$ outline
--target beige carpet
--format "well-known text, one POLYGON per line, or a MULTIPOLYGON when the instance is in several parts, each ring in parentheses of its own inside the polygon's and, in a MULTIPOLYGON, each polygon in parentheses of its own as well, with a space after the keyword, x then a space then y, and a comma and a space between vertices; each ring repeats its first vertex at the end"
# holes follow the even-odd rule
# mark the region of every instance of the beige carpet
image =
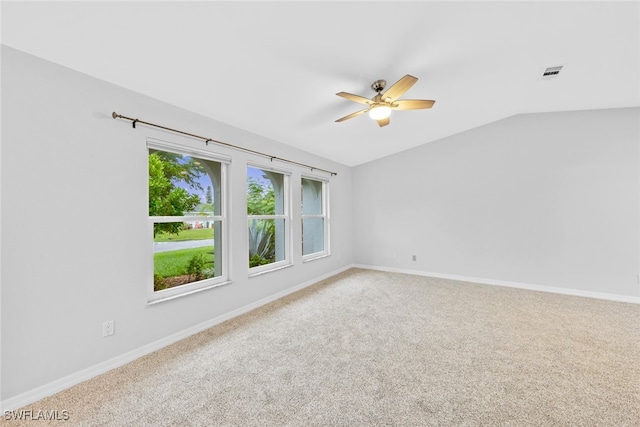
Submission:
MULTIPOLYGON (((48 423, 54 425, 109 426, 379 426, 477 425, 496 426, 623 426, 640 425, 640 306, 636 305, 408 275, 353 269, 53 396, 23 409, 69 411, 69 420, 48 423)), ((41 420, 28 425, 48 425, 41 420)))

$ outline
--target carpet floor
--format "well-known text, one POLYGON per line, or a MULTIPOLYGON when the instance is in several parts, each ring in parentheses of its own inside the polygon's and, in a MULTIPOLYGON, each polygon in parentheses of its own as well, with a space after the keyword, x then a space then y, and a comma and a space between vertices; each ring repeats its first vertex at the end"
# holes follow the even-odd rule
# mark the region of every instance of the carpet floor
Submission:
MULTIPOLYGON (((126 426, 552 426, 640 426, 640 305, 393 273, 352 269, 174 344, 24 408, 32 410, 69 410, 69 421, 25 423, 29 425, 126 426)), ((22 425, 14 420, 6 425, 22 425)))

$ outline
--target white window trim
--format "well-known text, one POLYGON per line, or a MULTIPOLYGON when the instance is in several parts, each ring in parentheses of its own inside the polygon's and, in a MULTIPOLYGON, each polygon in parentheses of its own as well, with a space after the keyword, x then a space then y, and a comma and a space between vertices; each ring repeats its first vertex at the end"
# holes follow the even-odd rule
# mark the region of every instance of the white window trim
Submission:
POLYGON ((305 215, 302 211, 300 221, 301 225, 304 218, 324 218, 324 251, 316 252, 302 256, 302 262, 304 263, 327 257, 331 255, 330 246, 330 219, 329 215, 330 211, 329 200, 329 180, 323 177, 319 177, 305 174, 301 174, 301 188, 302 186, 302 179, 307 179, 322 182, 322 201, 323 215, 305 215))
MULTIPOLYGON (((284 188, 283 192, 284 196, 284 205, 283 210, 284 214, 268 215, 246 215, 247 231, 249 220, 255 219, 284 219, 285 227, 284 226, 285 234, 285 257, 283 260, 261 266, 249 267, 249 272, 248 277, 253 277, 292 266, 292 236, 291 191, 291 177, 292 173, 290 170, 275 168, 272 166, 251 162, 247 162, 247 168, 254 168, 266 171, 275 172, 284 175, 283 182, 284 188)), ((247 257, 247 267, 249 262, 247 257)), ((247 210, 245 206, 245 214, 247 210)), ((248 243, 248 235, 246 240, 248 243)))
POLYGON ((228 190, 227 178, 228 174, 227 167, 230 162, 230 157, 167 142, 149 138, 147 138, 147 152, 151 149, 192 156, 221 163, 220 189, 221 193, 220 204, 221 215, 195 216, 147 216, 147 234, 150 238, 150 255, 149 259, 150 265, 148 277, 147 296, 147 305, 153 305, 232 283, 229 279, 229 257, 230 251, 229 240, 229 225, 227 205, 228 190), (153 276, 154 268, 153 224, 159 222, 176 222, 194 220, 220 221, 222 234, 222 276, 210 278, 158 291, 154 290, 153 276))
POLYGON ((152 149, 170 152, 177 154, 180 154, 192 156, 225 164, 231 164, 231 157, 217 153, 181 144, 169 142, 154 138, 147 138, 147 149, 152 149))

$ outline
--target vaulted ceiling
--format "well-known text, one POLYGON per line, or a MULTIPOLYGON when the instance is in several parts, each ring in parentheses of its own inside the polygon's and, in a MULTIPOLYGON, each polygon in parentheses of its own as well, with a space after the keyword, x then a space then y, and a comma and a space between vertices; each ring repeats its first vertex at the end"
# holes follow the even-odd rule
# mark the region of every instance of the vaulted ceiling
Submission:
MULTIPOLYGON (((270 1, 248 2, 2 2, 2 43, 43 58, 183 108, 351 166, 356 165, 520 113, 628 107, 640 106, 640 2, 456 2, 290 2, 270 1), (333 121, 363 107, 335 95, 340 90, 372 97, 371 82, 384 78, 390 85, 407 73, 420 78, 403 98, 435 99, 437 104, 430 110, 392 112, 390 125, 380 129, 366 114, 338 124, 333 121), (541 80, 545 67, 564 66, 556 79, 541 80)), ((143 111, 124 111, 120 113, 144 117, 143 111)))

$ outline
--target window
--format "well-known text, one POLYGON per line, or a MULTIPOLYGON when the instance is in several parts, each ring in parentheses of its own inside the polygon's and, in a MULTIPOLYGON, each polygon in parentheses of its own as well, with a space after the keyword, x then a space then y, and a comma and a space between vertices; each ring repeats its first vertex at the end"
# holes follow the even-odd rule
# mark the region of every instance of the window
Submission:
POLYGON ((247 205, 249 241, 249 266, 252 274, 274 269, 282 266, 289 265, 289 213, 289 176, 281 172, 260 167, 247 166, 247 205))
POLYGON ((153 246, 153 287, 152 300, 158 300, 218 284, 226 280, 225 252, 224 245, 226 222, 224 210, 224 179, 227 165, 208 153, 187 151, 150 142, 148 160, 148 195, 149 225, 152 230, 153 246))
POLYGON ((302 195, 301 194, 302 208, 302 250, 303 260, 313 259, 328 254, 328 226, 327 203, 327 183, 323 181, 303 177, 301 181, 302 195))

